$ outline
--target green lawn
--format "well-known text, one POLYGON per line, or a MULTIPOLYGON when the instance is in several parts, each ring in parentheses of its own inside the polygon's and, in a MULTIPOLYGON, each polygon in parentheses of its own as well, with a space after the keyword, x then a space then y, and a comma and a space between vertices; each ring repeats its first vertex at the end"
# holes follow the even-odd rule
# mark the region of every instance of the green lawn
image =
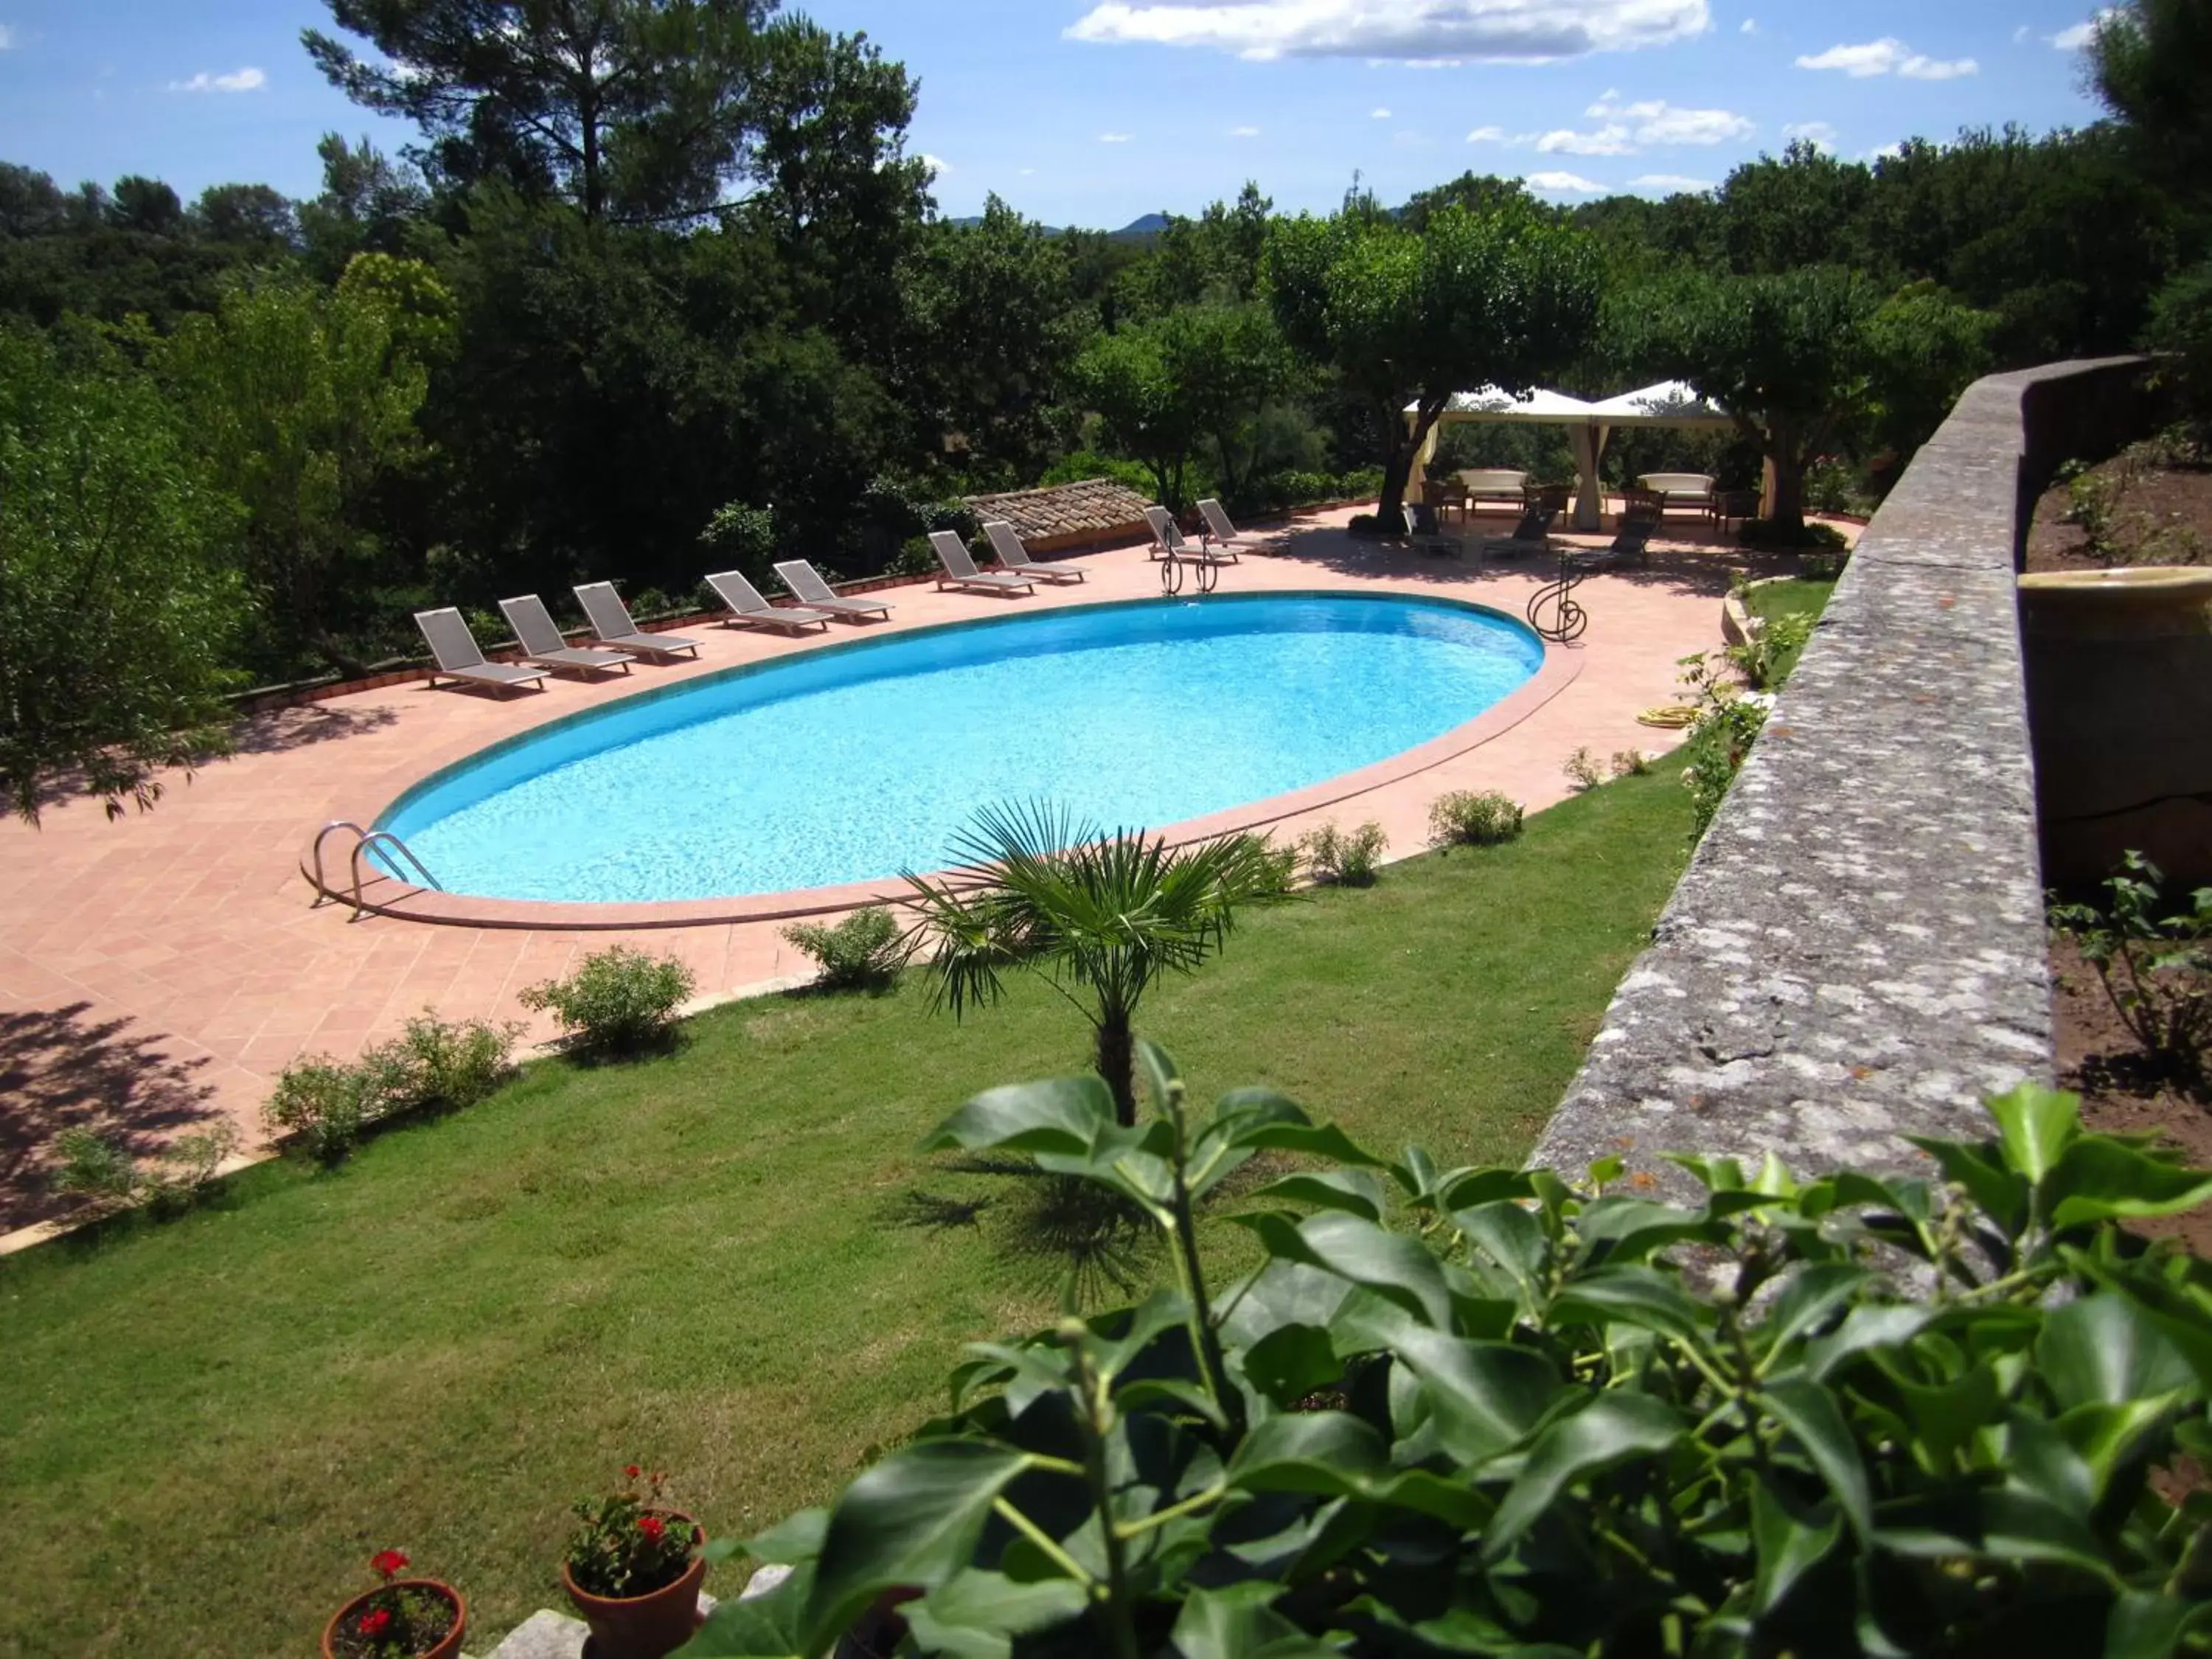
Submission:
MULTIPOLYGON (((1794 578, 1754 586, 1746 592, 1747 608, 1752 615, 1770 621, 1798 615, 1818 619, 1835 589, 1835 580, 1794 578)), ((1778 686, 1786 681, 1803 651, 1802 645, 1783 652, 1771 683, 1778 686)))
MULTIPOLYGON (((1015 1182, 952 1172, 911 1151, 921 1133, 978 1088, 1079 1067, 1087 1035, 1066 1005, 1036 986, 958 1025, 930 1013, 918 981, 888 997, 766 998, 702 1016, 674 1056, 606 1069, 545 1061, 468 1113, 388 1133, 332 1176, 264 1165, 236 1181, 219 1206, 167 1225, 134 1224, 0 1262, 0 1478, 6 1493, 9 1594, 0 1597, 0 1654, 37 1656, 304 1654, 377 1547, 397 1546, 471 1598, 476 1652, 537 1607, 555 1604, 567 1505, 633 1459, 660 1465, 714 1532, 738 1534, 817 1500, 933 1410, 959 1343, 1041 1321, 1057 1297, 1051 1273, 1004 1249, 1002 1225, 918 1230, 910 1194, 1000 1200, 1015 1182)), ((1447 1162, 1516 1160, 1556 1101, 1677 875, 1690 820, 1672 766, 1600 788, 1540 816, 1511 847, 1421 858, 1387 870, 1381 885, 1251 913, 1218 963, 1154 994, 1141 1028, 1170 1046, 1200 1092, 1269 1082, 1384 1151, 1418 1139, 1447 1162)))

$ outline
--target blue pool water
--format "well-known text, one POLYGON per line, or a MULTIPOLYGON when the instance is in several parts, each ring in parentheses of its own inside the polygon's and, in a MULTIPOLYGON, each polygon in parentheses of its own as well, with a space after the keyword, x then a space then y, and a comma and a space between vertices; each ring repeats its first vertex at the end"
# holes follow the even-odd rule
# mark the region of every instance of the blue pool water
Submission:
POLYGON ((1472 719, 1529 679, 1542 661, 1541 643, 1518 623, 1446 601, 1291 593, 1084 607, 896 635, 726 672, 580 716, 482 753, 409 792, 380 821, 410 843, 450 892, 550 901, 646 902, 768 893, 944 867, 952 840, 983 805, 1044 798, 1104 827, 1164 826, 1312 784, 1400 753, 1472 719))

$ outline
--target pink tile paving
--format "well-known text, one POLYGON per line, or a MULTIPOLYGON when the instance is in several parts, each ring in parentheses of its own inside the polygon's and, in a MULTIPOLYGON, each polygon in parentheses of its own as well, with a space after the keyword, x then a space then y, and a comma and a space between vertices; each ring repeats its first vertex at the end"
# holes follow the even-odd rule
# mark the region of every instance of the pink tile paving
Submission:
MULTIPOLYGON (((409 683, 255 719, 235 756, 172 783, 156 811, 109 823, 94 803, 67 799, 47 809, 41 828, 0 824, 0 1231, 50 1212, 38 1166, 40 1148, 58 1127, 106 1114, 149 1146, 200 1117, 222 1112, 253 1139, 274 1074, 304 1053, 355 1054, 428 1005, 445 1016, 527 1019, 532 1040, 551 1035, 545 1018, 524 1015, 516 993, 615 941, 679 955, 698 969, 704 994, 723 998, 805 973, 775 920, 719 920, 673 927, 575 927, 576 916, 540 913, 534 926, 441 925, 316 905, 298 866, 317 828, 336 817, 366 821, 410 781, 489 742, 650 686, 807 650, 824 642, 700 624, 684 630, 703 642, 699 662, 652 667, 595 684, 559 680, 543 694, 507 698, 409 683)), ((1274 827, 1291 836, 1327 819, 1382 822, 1395 856, 1421 850, 1429 802, 1449 788, 1502 788, 1537 810, 1564 796, 1563 762, 1575 749, 1662 750, 1675 738, 1637 725, 1638 710, 1674 699, 1678 658, 1718 645, 1719 601, 1742 554, 1679 545, 1656 549, 1650 570, 1594 575, 1580 591, 1593 621, 1577 647, 1553 650, 1546 693, 1489 722, 1476 744, 1440 743, 1355 797, 1292 811, 1274 827)), ((1470 566, 1352 540, 1340 513, 1304 518, 1273 537, 1277 556, 1250 556, 1223 574, 1223 591, 1290 589, 1443 592, 1518 615, 1544 576, 1536 565, 1470 566)), ((1002 612, 1156 595, 1157 570, 1139 547, 1085 556, 1088 582, 1012 600, 909 586, 887 592, 899 630, 1002 612)))

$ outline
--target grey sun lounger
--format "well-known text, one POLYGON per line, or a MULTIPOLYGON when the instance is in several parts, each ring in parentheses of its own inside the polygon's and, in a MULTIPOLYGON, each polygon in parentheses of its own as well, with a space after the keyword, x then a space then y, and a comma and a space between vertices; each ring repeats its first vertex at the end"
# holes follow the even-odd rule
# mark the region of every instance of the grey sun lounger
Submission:
POLYGON ((1156 505, 1145 507, 1145 514, 1153 537, 1152 559, 1171 558, 1190 563, 1219 564, 1237 562, 1233 552, 1224 556, 1203 543, 1193 544, 1184 536, 1165 507, 1156 505))
POLYGON ((1002 520, 986 521, 981 527, 1000 566, 1006 570, 1054 584, 1079 583, 1086 580, 1085 573, 1077 568, 1042 564, 1030 557, 1011 525, 1002 520))
POLYGON ((601 645, 652 658, 666 659, 685 653, 696 656, 699 648, 697 642, 672 635, 644 634, 636 625, 611 583, 602 582, 575 586, 573 591, 585 613, 592 633, 601 645))
POLYGON ((629 672, 634 660, 627 652, 568 646, 542 599, 535 593, 500 600, 500 608, 515 634, 526 659, 536 665, 557 672, 566 669, 585 673, 615 671, 629 672))
POLYGON ((1240 532, 1229 518, 1220 502, 1214 498, 1202 498, 1195 504, 1206 526, 1201 539, 1213 546, 1228 549, 1233 561, 1238 549, 1261 550, 1264 544, 1256 538, 1240 532))
POLYGON ((489 685, 503 690, 531 684, 542 684, 547 675, 543 669, 489 663, 483 655, 465 618, 458 610, 451 607, 416 613, 415 620, 432 653, 436 665, 428 681, 434 687, 441 676, 457 682, 489 685))
POLYGON ((1557 514, 1555 508, 1538 507, 1528 510, 1510 536, 1487 539, 1481 544, 1481 550, 1487 556, 1516 557, 1527 554, 1540 555, 1550 551, 1549 529, 1557 514))
POLYGON ((936 585, 940 591, 950 586, 965 590, 1005 592, 1032 592, 1034 580, 1027 574, 1000 571, 985 572, 978 570, 967 547, 957 534, 949 531, 931 532, 929 538, 944 571, 936 585))
POLYGON ((873 615, 888 619, 893 607, 879 601, 843 599, 840 597, 807 560, 779 562, 773 566, 780 580, 803 606, 854 623, 873 615))
POLYGON ((702 580, 732 614, 722 619, 727 624, 770 628, 793 633, 814 627, 827 628, 832 616, 826 611, 796 607, 780 608, 770 605, 742 573, 734 570, 708 574, 702 580))

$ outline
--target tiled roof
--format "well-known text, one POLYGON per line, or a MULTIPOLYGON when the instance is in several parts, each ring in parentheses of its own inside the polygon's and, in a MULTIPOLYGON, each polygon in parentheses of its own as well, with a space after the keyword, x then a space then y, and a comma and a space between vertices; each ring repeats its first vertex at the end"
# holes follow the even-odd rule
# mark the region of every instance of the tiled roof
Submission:
POLYGON ((1033 551, 1145 532, 1146 497, 1123 485, 1103 478, 1040 489, 966 497, 965 503, 981 520, 1003 519, 1033 551))

